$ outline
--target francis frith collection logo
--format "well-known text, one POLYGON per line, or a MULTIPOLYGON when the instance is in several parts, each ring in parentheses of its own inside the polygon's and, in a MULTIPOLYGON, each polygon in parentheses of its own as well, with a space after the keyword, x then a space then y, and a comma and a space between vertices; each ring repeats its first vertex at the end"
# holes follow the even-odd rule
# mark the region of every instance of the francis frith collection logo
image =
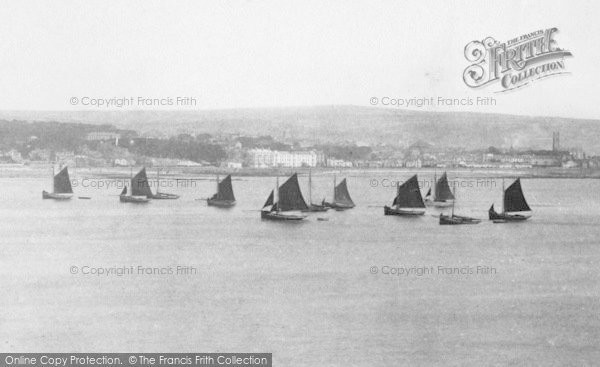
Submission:
POLYGON ((567 73, 564 58, 572 56, 570 51, 560 48, 554 38, 559 28, 550 28, 539 30, 514 38, 502 43, 491 37, 487 37, 481 41, 472 41, 465 46, 464 53, 466 59, 472 63, 464 70, 463 79, 466 85, 472 88, 478 88, 495 84, 499 85, 498 93, 522 87, 530 84, 534 81, 554 75, 567 73))

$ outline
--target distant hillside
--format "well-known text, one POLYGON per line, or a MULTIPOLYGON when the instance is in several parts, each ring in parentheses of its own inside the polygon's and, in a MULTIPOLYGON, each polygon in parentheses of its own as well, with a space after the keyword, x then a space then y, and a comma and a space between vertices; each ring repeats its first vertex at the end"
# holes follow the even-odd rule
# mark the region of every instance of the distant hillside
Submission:
POLYGON ((112 124, 120 128, 171 135, 182 133, 237 133, 245 135, 271 135, 279 139, 306 141, 312 143, 338 143, 350 141, 372 145, 379 143, 385 143, 406 146, 418 140, 424 140, 437 146, 448 147, 456 146, 472 149, 494 146, 502 147, 551 149, 553 131, 560 131, 561 146, 581 148, 591 154, 600 154, 600 120, 588 120, 553 117, 537 117, 465 112, 438 112, 414 111, 386 108, 351 106, 319 106, 315 107, 303 107, 190 111, 87 111, 66 112, 22 111, 0 111, 0 119, 9 119, 72 122, 96 124, 112 124))

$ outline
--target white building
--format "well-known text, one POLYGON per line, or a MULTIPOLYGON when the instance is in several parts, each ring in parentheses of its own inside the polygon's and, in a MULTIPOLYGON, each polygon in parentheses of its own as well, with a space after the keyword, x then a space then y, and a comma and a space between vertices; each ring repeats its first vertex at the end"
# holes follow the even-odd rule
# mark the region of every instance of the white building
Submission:
POLYGON ((261 168, 273 167, 273 151, 266 149, 252 149, 247 151, 248 159, 248 164, 250 167, 261 168))
POLYGON ((248 151, 248 162, 249 166, 257 168, 278 167, 317 167, 318 154, 314 151, 273 151, 269 149, 252 149, 248 151))
POLYGON ((416 159, 414 160, 409 160, 405 161, 405 167, 408 168, 421 168, 422 166, 422 162, 420 159, 416 159))
POLYGON ((223 167, 231 169, 241 169, 242 167, 242 162, 228 161, 222 164, 223 167))
POLYGON ((317 163, 317 156, 316 152, 312 151, 275 151, 274 158, 274 165, 280 167, 316 167, 317 163))
POLYGON ((330 167, 351 167, 353 166, 352 162, 339 159, 333 159, 329 158, 331 159, 327 159, 327 166, 330 167))

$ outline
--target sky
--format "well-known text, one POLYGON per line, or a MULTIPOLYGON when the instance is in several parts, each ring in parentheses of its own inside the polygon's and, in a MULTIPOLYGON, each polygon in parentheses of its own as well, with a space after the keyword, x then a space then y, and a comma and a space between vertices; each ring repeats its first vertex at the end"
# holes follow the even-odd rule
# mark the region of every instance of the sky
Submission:
POLYGON ((192 106, 152 105, 146 109, 169 108, 211 109, 328 105, 348 105, 371 106, 372 97, 378 98, 377 108, 397 108, 380 104, 384 98, 463 98, 494 97, 497 104, 490 106, 426 106, 413 109, 491 112, 516 114, 599 119, 600 115, 596 86, 600 85, 600 24, 597 20, 600 4, 592 1, 379 1, 256 1, 103 1, 3 1, 0 15, 0 110, 103 110, 107 107, 90 106, 92 99, 135 98, 133 105, 111 109, 140 108, 138 98, 173 99, 192 96, 197 102, 192 106), (559 46, 574 53, 564 61, 569 74, 548 78, 511 92, 497 93, 494 87, 471 89, 462 81, 463 70, 471 64, 463 57, 466 43, 491 36, 502 42, 537 29, 559 28, 556 39, 559 46))

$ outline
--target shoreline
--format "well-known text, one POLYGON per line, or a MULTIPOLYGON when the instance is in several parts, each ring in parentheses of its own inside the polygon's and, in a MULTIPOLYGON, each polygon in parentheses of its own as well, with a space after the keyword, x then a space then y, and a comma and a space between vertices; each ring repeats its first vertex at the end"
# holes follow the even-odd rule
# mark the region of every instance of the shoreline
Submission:
MULTIPOLYGON (((301 175, 308 175, 309 171, 315 176, 351 176, 368 174, 379 175, 390 173, 428 175, 440 174, 445 171, 454 176, 479 177, 483 178, 516 177, 535 179, 553 178, 560 179, 600 179, 600 170, 584 169, 579 168, 573 169, 563 169, 558 167, 513 169, 505 168, 433 168, 429 167, 415 168, 340 168, 326 167, 270 168, 250 168, 232 169, 207 166, 202 167, 160 167, 160 176, 164 178, 194 175, 205 176, 225 176, 229 174, 240 177, 282 177, 297 173, 301 175)), ((39 163, 26 165, 14 164, 0 164, 0 177, 43 177, 50 176, 52 171, 51 163, 39 163)), ((69 167, 70 175, 75 176, 85 174, 101 177, 116 178, 129 178, 143 167, 129 167, 69 167)), ((155 176, 157 168, 147 166, 148 176, 155 176)))

